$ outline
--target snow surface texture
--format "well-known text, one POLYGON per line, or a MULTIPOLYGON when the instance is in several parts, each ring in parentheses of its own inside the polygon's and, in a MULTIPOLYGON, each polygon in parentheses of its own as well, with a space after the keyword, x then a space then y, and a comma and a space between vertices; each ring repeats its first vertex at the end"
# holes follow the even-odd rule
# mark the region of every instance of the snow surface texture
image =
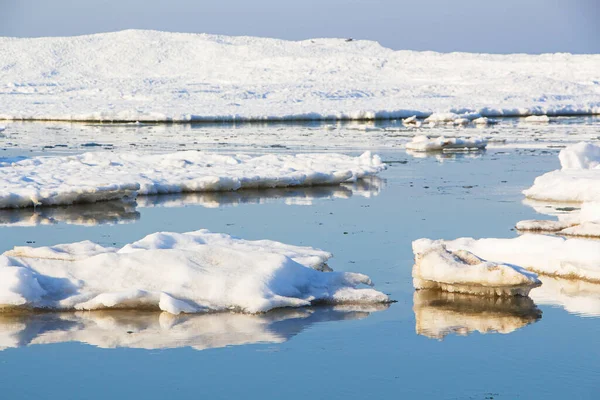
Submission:
POLYGON ((412 141, 405 145, 408 150, 421 152, 444 151, 458 151, 481 150, 487 146, 487 141, 483 138, 476 138, 472 139, 464 138, 447 138, 442 136, 437 138, 432 138, 422 135, 414 137, 412 141))
POLYGON ((167 313, 120 310, 85 312, 37 313, 0 313, 0 350, 8 348, 68 342, 79 342, 103 348, 128 348, 159 349, 189 347, 199 350, 256 343, 283 343, 312 325, 320 322, 350 320, 366 318, 370 313, 385 309, 388 305, 363 305, 358 304, 330 307, 317 307, 309 309, 281 309, 257 315, 234 313, 182 314, 177 316, 167 313))
POLYGON ((16 161, 0 161, 0 208, 28 207, 42 205, 65 205, 76 203, 118 199, 138 195, 190 192, 230 191, 248 188, 269 188, 337 184, 353 181, 376 174, 386 168, 379 157, 368 152, 358 157, 335 154, 266 155, 262 156, 239 155, 233 156, 188 151, 169 154, 155 154, 94 152, 65 157, 38 157, 16 161))
POLYGON ((440 340, 451 334, 466 336, 474 332, 507 334, 539 320, 542 314, 529 297, 518 296, 504 297, 485 297, 445 292, 436 290, 419 290, 414 293, 413 300, 417 334, 440 340))
POLYGON ((294 42, 273 39, 129 30, 121 32, 62 38, 0 38, 0 119, 42 119, 120 121, 268 120, 405 118, 415 115, 425 117, 434 112, 477 113, 481 116, 511 116, 537 114, 591 114, 600 112, 598 75, 600 55, 547 54, 543 55, 504 55, 394 51, 368 40, 317 39, 294 42))
POLYGON ((561 169, 550 172, 536 178, 532 187, 522 192, 529 198, 544 201, 567 202, 600 202, 600 146, 593 143, 582 142, 567 147, 560 152, 559 157, 561 169))
MULTIPOLYGON (((600 241, 585 239, 573 238, 565 239, 564 237, 532 234, 525 234, 519 237, 510 239, 484 239, 462 238, 450 241, 441 240, 433 242, 427 239, 423 243, 428 243, 440 245, 445 245, 448 250, 453 252, 466 251, 489 260, 517 265, 528 270, 536 273, 568 279, 579 279, 594 282, 600 282, 600 241)), ((416 244, 424 240, 420 239, 416 244)))
POLYGON ((425 239, 421 239, 413 242, 413 251, 415 255, 415 262, 412 273, 413 279, 413 284, 416 289, 440 289, 444 291, 489 296, 506 296, 519 295, 526 296, 532 288, 540 285, 537 275, 526 271, 522 268, 513 265, 488 262, 461 248, 450 252, 443 243, 425 239))
POLYGON ((325 262, 331 257, 330 253, 307 247, 292 246, 268 240, 249 241, 201 230, 184 234, 172 233, 155 233, 119 249, 102 247, 89 241, 48 247, 16 247, 0 256, 0 305, 6 309, 21 308, 68 310, 91 310, 113 308, 142 308, 159 309, 173 314, 217 311, 264 312, 275 308, 308 306, 316 302, 343 303, 384 303, 389 300, 385 294, 369 288, 356 288, 360 285, 372 285, 370 279, 362 274, 342 272, 321 272, 327 269, 325 262))

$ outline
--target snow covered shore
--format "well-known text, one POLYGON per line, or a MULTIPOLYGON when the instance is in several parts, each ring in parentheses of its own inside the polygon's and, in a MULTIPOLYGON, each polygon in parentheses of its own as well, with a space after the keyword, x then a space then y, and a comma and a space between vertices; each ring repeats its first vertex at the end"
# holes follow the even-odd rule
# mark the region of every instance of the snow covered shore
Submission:
POLYGON ((29 159, 0 162, 0 208, 13 208, 43 205, 65 205, 76 203, 119 199, 139 195, 191 192, 231 191, 241 189, 273 188, 339 184, 375 175, 386 167, 378 156, 367 152, 359 157, 336 154, 265 155, 261 156, 240 155, 234 156, 188 151, 169 154, 154 154, 97 152, 64 157, 37 157, 29 159))
POLYGON ((218 311, 264 312, 275 308, 309 306, 315 302, 338 303, 385 303, 390 301, 385 294, 370 288, 357 288, 361 285, 372 285, 370 279, 363 274, 344 272, 321 272, 328 269, 325 263, 332 255, 315 248, 293 246, 268 240, 249 241, 202 230, 183 234, 173 233, 155 233, 120 249, 104 247, 88 241, 40 248, 16 247, 0 256, 0 308, 15 309, 91 310, 111 308, 159 309, 173 314, 218 311))
POLYGON ((600 55, 547 54, 543 55, 504 55, 394 51, 371 41, 335 39, 317 39, 294 42, 272 39, 130 30, 120 32, 61 38, 0 38, 0 119, 107 121, 202 121, 356 119, 426 117, 435 112, 452 112, 460 115, 501 116, 599 114, 600 110, 598 75, 600 55))

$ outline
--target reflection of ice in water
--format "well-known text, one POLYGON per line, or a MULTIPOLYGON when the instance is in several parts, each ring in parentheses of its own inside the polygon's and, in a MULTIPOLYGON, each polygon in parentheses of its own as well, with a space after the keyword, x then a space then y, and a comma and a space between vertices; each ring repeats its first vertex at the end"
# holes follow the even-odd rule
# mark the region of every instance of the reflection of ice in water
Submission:
POLYGON ((570 280, 548 277, 542 277, 543 285, 531 291, 530 296, 538 305, 549 305, 563 308, 570 313, 586 317, 600 317, 600 284, 577 280, 570 280))
POLYGON ((86 204, 79 204, 64 206, 12 209, 0 209, 0 226, 32 226, 62 223, 87 226, 107 224, 123 224, 137 221, 141 216, 135 207, 181 207, 197 205, 207 208, 214 208, 247 204, 263 204, 281 201, 289 205, 311 205, 318 199, 346 199, 356 196, 368 198, 378 195, 385 186, 386 181, 376 176, 362 179, 352 183, 344 183, 340 185, 288 188, 256 190, 244 190, 228 192, 205 192, 144 196, 140 196, 134 201, 109 201, 86 204))
POLYGON ((435 158, 438 162, 443 162, 447 160, 474 159, 482 157, 486 152, 486 150, 480 150, 458 151, 445 151, 431 152, 415 151, 406 149, 406 153, 415 158, 435 158))
POLYGON ((386 181, 376 176, 373 176, 350 183, 344 183, 340 185, 271 189, 251 190, 241 190, 233 192, 202 192, 170 195, 140 196, 136 199, 139 207, 180 207, 194 205, 210 208, 216 208, 224 206, 234 206, 244 204, 263 204, 275 202, 282 200, 289 205, 312 205, 315 200, 336 198, 345 199, 355 196, 369 198, 377 195, 385 187, 386 181))
POLYGON ((140 216, 135 209, 135 202, 111 201, 107 201, 89 204, 79 204, 64 206, 12 209, 0 209, 0 226, 27 226, 48 225, 62 223, 77 225, 85 225, 90 226, 104 224, 119 224, 132 222, 138 220, 140 216))
POLYGON ((0 349, 20 347, 37 344, 48 344, 68 342, 79 342, 103 348, 116 348, 121 347, 151 349, 190 347, 198 350, 256 343, 283 343, 313 324, 321 322, 361 319, 367 317, 372 312, 386 309, 388 305, 377 305, 361 306, 346 305, 342 307, 318 307, 306 309, 282 309, 263 314, 254 315, 230 313, 222 313, 191 315, 182 314, 177 316, 166 313, 131 311, 102 311, 63 313, 0 314, 0 349))
POLYGON ((500 333, 507 334, 541 319, 541 312, 530 298, 521 296, 507 297, 485 297, 450 293, 434 290, 419 290, 414 293, 414 310, 416 322, 416 333, 430 338, 441 339, 450 334, 465 336, 477 331, 483 334, 490 333, 500 333))

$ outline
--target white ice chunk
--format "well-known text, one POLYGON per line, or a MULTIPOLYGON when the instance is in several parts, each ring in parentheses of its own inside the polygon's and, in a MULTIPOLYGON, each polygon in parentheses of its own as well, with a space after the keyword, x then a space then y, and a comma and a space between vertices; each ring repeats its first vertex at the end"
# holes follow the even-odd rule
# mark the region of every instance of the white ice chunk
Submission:
POLYGON ((350 182, 376 174, 386 168, 379 157, 368 152, 356 157, 339 154, 327 154, 267 155, 262 156, 240 155, 234 156, 187 151, 168 154, 153 154, 96 152, 64 157, 37 157, 12 163, 0 163, 0 208, 69 204, 80 202, 93 202, 136 195, 193 192, 230 191, 247 188, 270 188, 335 184, 350 182))
POLYGON ((421 239, 413 242, 413 251, 415 255, 415 262, 412 273, 413 279, 413 284, 416 289, 439 289, 450 292, 495 296, 514 295, 527 295, 532 288, 540 284, 537 275, 526 271, 518 266, 486 261, 463 249, 459 249, 455 251, 449 251, 444 244, 426 239, 421 239))
POLYGON ((443 244, 451 251, 455 252, 461 250, 467 251, 489 260, 516 265, 536 273, 570 279, 580 279, 600 283, 600 241, 584 239, 532 234, 526 234, 512 239, 484 239, 462 238, 450 241, 437 241, 433 243, 443 244))
POLYGON ((582 142, 565 148, 559 153, 562 169, 549 172, 536 178, 532 187, 522 192, 529 198, 537 200, 563 202, 587 202, 600 201, 600 146, 595 144, 582 142))
POLYGON ((406 144, 406 149, 411 151, 426 152, 450 150, 479 150, 484 149, 487 145, 487 140, 483 138, 449 138, 442 136, 434 139, 424 135, 419 135, 414 137, 412 141, 406 144))
POLYGON ((550 118, 546 115, 532 115, 525 118, 524 121, 528 123, 548 123, 550 122, 550 118))
POLYGON ((383 303, 389 301, 386 295, 373 289, 357 287, 372 284, 369 278, 363 274, 344 272, 320 272, 330 254, 316 249, 291 246, 271 241, 247 241, 226 235, 214 234, 204 230, 183 234, 158 232, 118 250, 94 246, 86 242, 42 248, 19 247, 0 256, 0 307, 9 308, 19 307, 64 310, 74 309, 89 310, 112 308, 145 308, 160 309, 171 313, 232 310, 250 313, 264 312, 274 308, 308 306, 316 302, 341 303, 383 303))

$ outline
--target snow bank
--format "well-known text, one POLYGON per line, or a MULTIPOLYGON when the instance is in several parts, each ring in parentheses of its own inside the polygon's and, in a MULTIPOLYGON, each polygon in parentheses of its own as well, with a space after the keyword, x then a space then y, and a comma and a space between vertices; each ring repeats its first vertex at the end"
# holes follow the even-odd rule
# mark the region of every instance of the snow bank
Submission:
POLYGON ((37 157, 14 162, 0 162, 0 208, 23 207, 42 205, 59 205, 117 199, 139 195, 187 192, 229 191, 247 188, 267 188, 324 185, 355 181, 376 174, 386 168, 379 157, 368 152, 358 157, 335 154, 266 155, 262 156, 239 155, 233 156, 187 151, 168 154, 153 154, 96 152, 64 157, 37 157))
POLYGON ((485 297, 445 292, 436 290, 419 290, 414 293, 414 303, 413 310, 415 314, 416 326, 416 333, 427 337, 441 340, 446 336, 452 334, 466 336, 474 332, 507 334, 538 321, 542 314, 529 297, 518 296, 504 297, 485 297))
POLYGON ((449 251, 443 243, 425 239, 421 239, 413 242, 413 251, 415 255, 415 262, 412 273, 413 279, 413 284, 416 289, 439 289, 450 292, 494 296, 506 296, 519 295, 526 296, 532 288, 538 286, 540 282, 535 274, 530 273, 517 266, 486 261, 461 248, 449 251))
POLYGON ((332 254, 312 248, 293 246, 267 240, 249 241, 201 230, 184 234, 172 233, 155 233, 119 249, 103 247, 90 242, 84 242, 39 248, 16 247, 0 256, 0 306, 7 308, 23 308, 69 310, 90 310, 110 308, 144 308, 159 309, 173 314, 231 310, 252 313, 262 312, 281 307, 303 307, 318 302, 345 303, 381 303, 389 301, 387 296, 373 289, 356 287, 363 284, 372 285, 370 279, 363 274, 338 272, 320 272, 327 268, 325 262, 332 254))
POLYGON ((381 47, 378 43, 359 40, 347 42, 343 39, 316 39, 293 42, 273 39, 128 30, 121 32, 74 37, 38 38, 0 38, 0 118, 11 119, 123 121, 212 121, 326 119, 357 119, 425 117, 434 112, 451 112, 458 115, 502 116, 591 114, 600 112, 597 83, 600 55, 545 54, 541 55, 505 55, 395 51, 381 47))
POLYGON ((424 135, 414 136, 412 141, 406 144, 406 149, 408 150, 420 152, 443 151, 452 150, 456 151, 475 150, 479 150, 484 149, 487 145, 487 140, 483 138, 448 138, 443 136, 435 138, 431 138, 424 135))
POLYGON ((585 202, 600 201, 600 146, 592 143, 581 142, 567 147, 560 152, 559 157, 561 164, 561 169, 550 172, 536 178, 532 187, 522 192, 529 198, 537 200, 564 202, 585 202))
POLYGON ((0 313, 0 350, 25 346, 72 342, 79 342, 102 348, 126 348, 159 349, 190 347, 196 350, 200 350, 258 343, 283 343, 315 324, 322 322, 362 319, 368 317, 370 313, 385 309, 387 305, 346 305, 342 307, 317 307, 309 309, 281 309, 258 315, 233 313, 187 314, 176 315, 136 310, 132 311, 113 310, 109 311, 45 313, 0 313))
POLYGON ((465 251, 486 259, 504 263, 514 264, 536 273, 570 279, 579 279, 594 282, 600 282, 600 241, 575 238, 564 239, 565 237, 529 234, 525 234, 519 237, 510 239, 484 239, 462 238, 450 241, 438 241, 432 242, 428 240, 424 242, 433 245, 444 245, 451 252, 465 251))

